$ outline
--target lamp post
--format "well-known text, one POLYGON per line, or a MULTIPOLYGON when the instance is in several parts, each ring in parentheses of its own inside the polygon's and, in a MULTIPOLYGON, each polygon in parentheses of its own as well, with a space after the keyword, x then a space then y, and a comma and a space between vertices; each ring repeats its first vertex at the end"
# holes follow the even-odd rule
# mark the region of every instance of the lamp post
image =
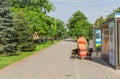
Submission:
POLYGON ((52 43, 54 43, 54 31, 53 27, 54 27, 51 23, 52 33, 52 43))

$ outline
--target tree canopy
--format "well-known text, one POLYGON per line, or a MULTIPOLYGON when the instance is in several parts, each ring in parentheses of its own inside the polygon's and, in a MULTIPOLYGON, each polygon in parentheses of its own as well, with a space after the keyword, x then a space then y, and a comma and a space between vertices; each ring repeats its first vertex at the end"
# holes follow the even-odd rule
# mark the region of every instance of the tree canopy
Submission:
POLYGON ((58 31, 59 30, 57 30, 59 26, 57 26, 57 22, 60 20, 55 20, 55 18, 53 17, 51 17, 45 14, 55 10, 55 8, 52 3, 51 4, 49 0, 10 0, 11 2, 12 7, 11 9, 14 13, 15 15, 16 13, 21 11, 25 13, 25 18, 27 21, 29 25, 29 27, 32 27, 33 31, 34 32, 38 32, 38 33, 40 37, 40 38, 44 38, 49 37, 47 38, 51 37, 50 38, 54 36, 55 37, 57 37, 58 31), (51 27, 52 26, 54 27, 51 27))
POLYGON ((113 12, 107 15, 106 18, 103 18, 101 15, 100 17, 96 19, 95 24, 96 27, 100 27, 98 26, 100 25, 104 22, 114 18, 115 17, 115 13, 120 13, 120 7, 116 8, 118 9, 113 10, 113 12))
POLYGON ((78 37, 82 32, 87 38, 89 37, 89 33, 90 33, 89 29, 91 29, 92 25, 89 21, 88 23, 88 20, 86 16, 81 12, 80 11, 76 11, 72 16, 72 18, 71 16, 68 22, 67 27, 68 27, 70 36, 74 37, 78 37))
POLYGON ((105 23, 105 20, 101 15, 100 17, 96 19, 95 24, 96 27, 99 27, 104 21, 105 23))
POLYGON ((107 16, 106 20, 110 20, 110 19, 114 18, 116 12, 119 12, 120 14, 120 7, 116 8, 118 9, 113 10, 113 12, 107 15, 107 16))

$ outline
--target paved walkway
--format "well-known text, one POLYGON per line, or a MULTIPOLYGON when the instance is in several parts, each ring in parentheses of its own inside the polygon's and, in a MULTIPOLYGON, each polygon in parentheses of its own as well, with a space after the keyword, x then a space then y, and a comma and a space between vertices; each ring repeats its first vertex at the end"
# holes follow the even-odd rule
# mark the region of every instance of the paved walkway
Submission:
POLYGON ((61 41, 56 44, 49 47, 43 50, 38 53, 23 60, 5 68, 2 70, 0 70, 0 79, 120 79, 120 71, 118 70, 113 69, 113 68, 102 60, 100 58, 100 53, 97 57, 95 53, 92 54, 92 60, 89 60, 89 58, 84 60, 81 60, 77 58, 75 59, 71 59, 70 56, 71 49, 76 48, 76 43, 69 39, 67 40, 61 41))

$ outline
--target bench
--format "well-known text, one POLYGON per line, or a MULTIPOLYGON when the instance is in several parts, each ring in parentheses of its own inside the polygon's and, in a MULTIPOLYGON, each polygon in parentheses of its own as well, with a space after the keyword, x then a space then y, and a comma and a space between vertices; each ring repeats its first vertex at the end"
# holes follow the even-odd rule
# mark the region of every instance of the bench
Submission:
MULTIPOLYGON (((75 50, 74 48, 71 52, 71 56, 72 58, 76 58, 77 55, 78 57, 78 51, 79 49, 77 47, 75 50)), ((91 58, 93 50, 92 48, 87 48, 87 52, 88 50, 87 55, 88 56, 90 57, 90 61, 91 59, 91 58)))
POLYGON ((90 56, 90 60, 91 60, 93 49, 91 48, 87 48, 87 52, 88 50, 87 55, 88 56, 90 56))

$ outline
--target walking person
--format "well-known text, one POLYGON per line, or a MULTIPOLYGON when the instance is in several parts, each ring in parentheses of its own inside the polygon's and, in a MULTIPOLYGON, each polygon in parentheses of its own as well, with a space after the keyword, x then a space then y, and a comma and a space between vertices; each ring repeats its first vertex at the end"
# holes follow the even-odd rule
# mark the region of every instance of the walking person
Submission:
POLYGON ((78 53, 78 56, 82 59, 84 59, 86 57, 87 53, 87 41, 85 37, 84 38, 84 34, 81 34, 79 38, 77 40, 78 53))

